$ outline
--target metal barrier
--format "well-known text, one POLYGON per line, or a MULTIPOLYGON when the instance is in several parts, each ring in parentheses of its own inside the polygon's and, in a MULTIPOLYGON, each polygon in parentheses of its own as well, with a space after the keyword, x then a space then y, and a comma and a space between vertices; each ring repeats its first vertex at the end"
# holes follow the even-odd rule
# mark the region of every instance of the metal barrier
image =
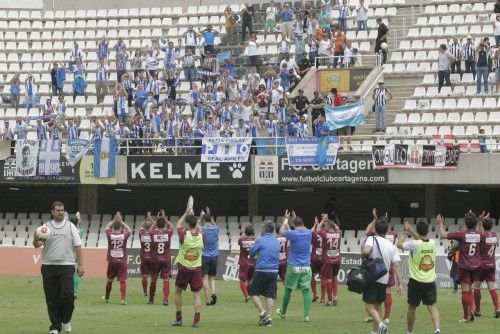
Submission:
POLYGON ((382 56, 380 53, 376 54, 372 54, 368 55, 359 53, 350 57, 356 57, 356 62, 352 65, 348 62, 345 61, 347 57, 342 55, 338 56, 333 55, 329 56, 317 56, 315 59, 314 64, 317 68, 321 66, 325 66, 328 68, 350 68, 364 65, 363 64, 363 59, 369 59, 374 58, 375 60, 374 66, 381 66, 382 62, 382 56), (338 59, 337 62, 337 66, 333 67, 334 63, 334 59, 338 59))

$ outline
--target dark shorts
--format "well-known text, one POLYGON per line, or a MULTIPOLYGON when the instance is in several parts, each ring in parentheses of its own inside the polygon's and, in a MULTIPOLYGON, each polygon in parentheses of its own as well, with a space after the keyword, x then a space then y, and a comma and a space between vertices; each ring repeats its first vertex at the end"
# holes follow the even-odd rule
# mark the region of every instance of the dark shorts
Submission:
POLYGON ((118 282, 119 281, 125 281, 127 280, 128 272, 128 266, 126 262, 108 262, 107 273, 107 277, 108 279, 112 279, 116 278, 118 282))
POLYGON ((251 281, 254 274, 255 268, 254 266, 248 267, 250 266, 240 266, 239 271, 239 280, 242 281, 251 281))
POLYGON ((152 261, 149 257, 148 259, 141 259, 140 269, 141 275, 146 276, 152 275, 151 274, 151 269, 152 261))
POLYGON ((331 263, 323 263, 322 267, 321 268, 321 274, 320 272, 321 279, 328 279, 330 280, 336 278, 340 269, 340 263, 333 264, 331 263))
POLYGON ((280 279, 283 282, 285 282, 285 280, 287 269, 287 265, 286 263, 284 264, 280 264, 279 267, 279 271, 278 271, 280 279))
POLYGON ((191 291, 196 292, 201 290, 203 285, 202 280, 202 272, 200 267, 193 269, 189 269, 185 267, 178 263, 178 273, 176 277, 175 285, 181 289, 185 290, 189 284, 191 291))
POLYGON ((434 305, 437 301, 437 293, 436 286, 435 282, 427 283, 422 283, 410 278, 408 284, 407 301, 409 305, 416 307, 420 305, 421 301, 423 305, 434 305))
POLYGON ((276 299, 277 281, 277 276, 278 276, 276 272, 266 272, 256 271, 253 276, 250 286, 249 293, 250 296, 263 296, 267 298, 271 298, 276 299))
POLYGON ((202 256, 202 271, 203 275, 215 276, 217 275, 218 257, 219 256, 202 256))
POLYGON ((362 298, 365 303, 370 304, 381 304, 385 299, 386 294, 387 284, 383 284, 378 282, 367 282, 367 283, 363 292, 363 296, 362 298))
POLYGON ((322 263, 321 261, 311 261, 311 269, 313 274, 317 274, 321 273, 322 263))
POLYGON ((463 284, 471 284, 479 278, 479 269, 463 269, 459 268, 458 277, 458 281, 463 284))
POLYGON ((484 281, 489 282, 495 282, 496 280, 495 273, 496 269, 494 267, 492 268, 482 268, 478 269, 477 281, 478 280, 482 282, 484 281))
POLYGON ((151 269, 150 274, 151 272, 151 277, 155 279, 159 276, 163 279, 167 279, 171 277, 171 262, 165 262, 151 261, 151 269))

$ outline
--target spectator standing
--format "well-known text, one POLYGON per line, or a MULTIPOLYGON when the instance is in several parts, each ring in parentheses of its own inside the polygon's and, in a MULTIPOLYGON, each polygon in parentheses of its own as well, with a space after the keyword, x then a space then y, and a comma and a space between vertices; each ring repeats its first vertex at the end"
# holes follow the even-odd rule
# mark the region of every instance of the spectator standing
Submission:
POLYGON ((236 22, 234 18, 234 14, 230 6, 227 6, 224 11, 225 22, 224 25, 226 32, 228 40, 228 41, 232 41, 233 35, 234 37, 234 32, 235 24, 236 22))
POLYGON ((52 65, 52 69, 50 69, 51 80, 52 90, 52 95, 55 96, 60 94, 58 94, 57 85, 57 75, 58 65, 55 61, 52 65))
POLYGON ((105 64, 105 60, 104 58, 100 58, 98 67, 96 71, 96 87, 97 103, 102 103, 104 99, 105 95, 109 94, 108 93, 108 82, 109 75, 108 70, 105 64))
POLYGON ((319 41, 312 35, 311 36, 309 39, 309 57, 310 65, 313 66, 318 66, 316 63, 316 59, 318 56, 319 41))
POLYGON ((347 31, 347 22, 350 10, 348 5, 347 0, 343 0, 338 9, 339 13, 338 23, 339 29, 340 30, 345 34, 347 31))
MULTIPOLYGON (((151 46, 147 51, 145 57, 145 59, 146 67, 150 75, 156 75, 158 68, 158 64, 159 64, 158 60, 159 52, 158 48, 156 47, 151 46)), ((165 69, 175 68, 176 64, 176 57, 173 57, 174 59, 169 58, 169 61, 168 66, 165 64, 165 69), (173 60, 173 66, 171 63, 173 60)), ((178 51, 178 47, 173 49, 178 51)), ((166 55, 165 59, 167 59, 168 57, 166 55)))
POLYGON ((184 71, 184 79, 190 83, 190 89, 192 89, 193 81, 196 80, 196 61, 198 57, 197 57, 192 53, 191 49, 187 49, 185 54, 183 58, 182 59, 182 67, 184 71))
POLYGON ((212 54, 215 54, 215 38, 219 33, 220 32, 214 30, 212 24, 208 24, 206 29, 202 31, 202 33, 204 40, 204 53, 209 52, 212 54))
POLYGON ((317 59, 316 67, 320 66, 326 66, 327 62, 327 57, 331 56, 330 55, 330 41, 328 40, 328 36, 325 34, 322 39, 322 40, 319 41, 318 56, 318 57, 322 59, 317 59))
POLYGON ((85 87, 86 69, 82 62, 83 61, 79 58, 78 58, 75 65, 73 66, 72 71, 74 76, 73 87, 73 102, 75 102, 76 98, 76 96, 85 96, 85 87))
POLYGON ((285 3, 283 8, 280 12, 281 25, 282 25, 281 29, 285 34, 287 39, 291 39, 292 35, 293 28, 294 14, 293 10, 290 7, 289 3, 285 3))
POLYGON ((21 117, 17 117, 16 119, 16 123, 14 129, 14 134, 16 135, 16 139, 19 140, 23 139, 27 139, 27 134, 30 129, 30 127, 23 121, 21 117))
POLYGON ((367 30, 367 26, 368 12, 367 6, 365 4, 365 0, 359 0, 359 6, 356 10, 356 19, 358 30, 367 30))
POLYGON ((346 49, 347 39, 346 35, 343 32, 340 27, 337 27, 337 31, 335 32, 334 39, 334 49, 333 68, 336 68, 339 63, 340 67, 344 67, 344 60, 343 62, 344 50, 346 49))
MULTIPOLYGON (((323 105, 324 107, 324 101, 322 97, 320 96, 319 91, 314 91, 314 96, 312 100, 310 101, 311 113, 312 123, 314 124, 317 118, 322 114, 324 114, 323 105)), ((313 136, 317 135, 316 134, 314 125, 312 129, 313 131, 313 136)))
POLYGON ((276 17, 278 13, 278 11, 275 5, 275 1, 271 1, 269 5, 266 10, 266 17, 264 25, 264 35, 265 39, 267 36, 267 32, 274 33, 276 25, 276 17))
POLYGON ((488 67, 488 52, 486 49, 487 45, 483 42, 481 42, 476 49, 476 82, 477 94, 481 94, 481 77, 484 84, 484 93, 488 94, 488 78, 489 74, 488 67))
POLYGON ((36 106, 36 102, 37 86, 32 74, 29 74, 28 77, 25 82, 25 102, 28 114, 29 114, 30 108, 34 107, 36 106))
POLYGON ((247 43, 249 62, 250 66, 256 68, 257 72, 259 72, 260 66, 260 56, 259 43, 256 39, 256 35, 252 34, 249 41, 247 43))
POLYGON ((177 59, 179 56, 179 48, 174 46, 174 42, 170 41, 167 46, 168 47, 160 49, 164 52, 165 52, 164 65, 164 69, 167 70, 175 69, 177 65, 177 59))
POLYGON ((299 89, 298 91, 299 95, 295 96, 292 100, 292 105, 291 103, 292 108, 296 111, 299 117, 300 117, 305 114, 307 114, 307 111, 310 103, 309 99, 305 96, 304 97, 304 93, 303 89, 299 89))
POLYGON ((289 52, 290 50, 290 43, 286 36, 286 32, 282 32, 281 36, 281 40, 279 41, 277 45, 278 53, 278 62, 281 62, 289 52))
POLYGON ((134 74, 134 79, 139 73, 140 70, 141 72, 144 68, 144 58, 140 49, 136 49, 134 53, 134 55, 131 60, 131 70, 133 70, 134 74))
POLYGON ((20 84, 21 86, 20 78, 20 74, 16 73, 10 81, 10 88, 11 106, 16 109, 16 112, 19 108, 20 98, 20 84))
POLYGON ((98 43, 97 48, 97 59, 101 59, 102 58, 106 60, 107 62, 109 55, 109 43, 106 39, 104 35, 98 43))
POLYGON ((331 11, 327 10, 325 5, 324 4, 321 8, 321 12, 318 14, 318 18, 319 26, 330 38, 331 33, 330 28, 332 21, 331 11))
POLYGON ((242 36, 242 43, 246 42, 245 41, 246 30, 248 29, 250 35, 254 34, 253 33, 253 27, 254 9, 252 5, 248 3, 244 4, 243 4, 241 9, 242 15, 242 32, 241 30, 242 36))
POLYGON ((311 67, 311 62, 309 58, 308 60, 307 53, 306 51, 302 52, 302 56, 298 63, 299 71, 298 75, 299 74, 302 77, 304 77, 307 73, 311 67))
MULTIPOLYGON (((438 91, 440 92, 443 85, 447 86, 451 86, 450 79, 450 64, 457 59, 447 50, 446 44, 441 44, 439 48, 438 63, 438 91)), ((487 62, 486 65, 487 68, 487 62)))
MULTIPOLYGON (((117 52, 115 60, 116 60, 117 79, 121 84, 123 75, 127 73, 127 64, 128 56, 125 51, 120 51, 118 52, 117 52)), ((114 48, 119 50, 122 48, 120 47, 116 47, 114 48)))
POLYGON ((499 47, 500 45, 500 14, 497 14, 496 17, 495 22, 494 20, 493 24, 495 39, 495 43, 496 47, 499 47))
POLYGON ((300 63, 304 56, 305 55, 306 60, 307 58, 307 54, 305 51, 305 41, 302 35, 297 35, 295 39, 295 63, 298 64, 300 63))
POLYGON ((456 60, 451 63, 451 73, 459 73, 460 75, 461 80, 463 76, 463 75, 461 67, 461 61, 463 57, 463 46, 458 42, 458 38, 454 37, 453 39, 453 43, 449 45, 449 49, 450 53, 454 56, 456 60))
MULTIPOLYGON (((187 50, 191 50, 191 52, 194 56, 196 53, 196 49, 198 45, 198 38, 202 36, 195 31, 194 30, 192 25, 188 26, 188 30, 181 35, 181 37, 184 38, 185 53, 187 50)), ((178 45, 180 46, 181 44, 181 40, 179 37, 178 45)))
POLYGON ((393 96, 389 89, 386 88, 383 81, 378 81, 378 88, 374 89, 372 97, 375 103, 376 125, 374 132, 385 132, 386 128, 386 107, 387 103, 391 100, 393 96))
POLYGON ((70 66, 75 64, 77 59, 79 58, 83 59, 83 54, 80 48, 79 47, 78 43, 74 42, 74 47, 71 52, 70 56, 70 60, 69 64, 70 66))
POLYGON ((472 40, 472 36, 468 35, 466 39, 466 43, 463 46, 463 53, 465 61, 464 60, 465 66, 465 72, 468 73, 472 73, 474 81, 476 77, 475 61, 476 55, 476 53, 475 46, 472 40))
POLYGON ((494 57, 495 71, 495 77, 496 93, 499 93, 500 91, 500 49, 497 49, 494 54, 493 59, 494 57))
POLYGON ((387 26, 383 21, 381 17, 376 18, 376 22, 379 26, 378 27, 378 31, 375 46, 375 52, 377 55, 380 51, 382 54, 382 64, 385 64, 387 61, 387 48, 383 49, 382 47, 382 43, 386 43, 387 45, 387 39, 389 32, 389 30, 387 26))

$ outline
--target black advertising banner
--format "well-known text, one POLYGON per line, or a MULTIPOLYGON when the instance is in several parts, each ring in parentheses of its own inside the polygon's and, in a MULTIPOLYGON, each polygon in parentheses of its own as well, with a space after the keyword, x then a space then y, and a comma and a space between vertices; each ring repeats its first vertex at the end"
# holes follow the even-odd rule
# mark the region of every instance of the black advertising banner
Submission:
POLYGON ((251 162, 239 163, 201 162, 200 156, 132 156, 127 158, 127 180, 129 184, 174 184, 205 185, 218 184, 233 185, 251 184, 251 162))
MULTIPOLYGON (((218 263, 217 278, 226 281, 239 281, 239 254, 227 250, 223 250, 219 252, 218 263)), ((449 275, 451 267, 451 262, 443 255, 436 257, 436 261, 435 265, 437 277, 436 282, 438 288, 453 288, 453 282, 449 275)), ((341 253, 341 266, 337 278, 340 284, 346 284, 347 273, 353 268, 361 266, 361 255, 354 253, 341 253)), ((140 277, 140 249, 129 249, 128 256, 128 271, 129 277, 140 277)), ((408 255, 404 254, 400 254, 401 260, 401 268, 403 281, 406 287, 409 280, 408 255)), ((500 284, 500 256, 496 256, 497 278, 497 284, 500 284)), ((178 250, 171 250, 172 258, 172 264, 174 264, 178 250)), ((172 265, 172 275, 177 276, 177 265, 172 265)), ((319 275, 315 278, 319 281, 319 275)))
POLYGON ((60 175, 56 176, 16 176, 16 160, 15 156, 11 156, 4 160, 0 160, 0 183, 28 183, 45 184, 49 183, 62 184, 70 184, 79 183, 79 163, 73 167, 69 164, 65 157, 61 155, 60 160, 60 175))
POLYGON ((459 147, 449 147, 441 145, 415 145, 393 144, 387 145, 376 145, 372 147, 372 155, 376 168, 382 169, 389 168, 445 169, 454 169, 457 167, 460 153, 459 147))
POLYGON ((350 78, 349 83, 350 87, 350 91, 355 92, 362 84, 365 80, 367 76, 371 73, 372 69, 373 68, 362 68, 364 67, 359 68, 355 67, 350 69, 350 78))
POLYGON ((278 184, 304 184, 317 185, 340 184, 375 184, 388 183, 388 175, 387 171, 376 169, 373 161, 370 155, 352 154, 339 155, 334 165, 322 167, 314 166, 290 166, 286 157, 278 157, 278 173, 276 173, 278 178, 278 184))

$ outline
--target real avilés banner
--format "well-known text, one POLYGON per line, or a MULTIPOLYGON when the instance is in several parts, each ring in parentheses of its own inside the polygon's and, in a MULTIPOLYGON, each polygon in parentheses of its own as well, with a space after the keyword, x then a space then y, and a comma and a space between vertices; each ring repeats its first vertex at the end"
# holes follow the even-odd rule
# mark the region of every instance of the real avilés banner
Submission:
MULTIPOLYGON (((320 150, 322 138, 316 137, 306 137, 302 138, 296 137, 286 137, 286 144, 288 159, 288 164, 291 166, 316 166, 319 164, 318 159, 318 150, 320 150)), ((327 166, 336 164, 338 146, 339 148, 339 137, 330 136, 325 138, 324 149, 326 156, 325 162, 323 165, 327 166)))
POLYGON ((458 164, 460 152, 459 147, 448 147, 440 145, 417 145, 395 144, 387 145, 376 145, 372 147, 372 155, 376 168, 408 168, 431 169, 455 169, 458 164))
MULTIPOLYGON (((239 255, 237 252, 233 253, 227 250, 224 250, 219 253, 218 262, 217 278, 226 281, 238 281, 239 269, 239 255)), ((453 282, 449 275, 451 267, 451 262, 443 255, 436 257, 436 268, 437 278, 436 283, 439 288, 453 288, 453 282)), ((341 266, 337 278, 340 283, 345 284, 346 280, 347 274, 352 268, 361 266, 361 255, 356 253, 341 253, 341 266)), ((130 277, 140 277, 140 249, 130 249, 128 256, 128 272, 130 277)), ((409 256, 405 254, 400 254, 401 260, 401 267, 403 280, 406 286, 409 280, 409 271, 407 261, 409 256)), ((496 255, 497 281, 497 287, 500 283, 500 256, 496 255)), ((172 258, 172 264, 174 263, 178 250, 171 250, 172 258)), ((177 266, 173 265, 172 270, 172 274, 174 277, 177 273, 177 266)))
POLYGON ((233 184, 238 185, 251 184, 251 162, 235 162, 231 163, 211 162, 200 162, 200 156, 129 156, 127 159, 127 179, 129 184, 149 184, 210 185, 215 184, 220 185, 224 184, 229 185, 233 184))
POLYGON ((252 138, 242 137, 208 137, 202 139, 201 160, 203 162, 247 162, 251 147, 252 138))

